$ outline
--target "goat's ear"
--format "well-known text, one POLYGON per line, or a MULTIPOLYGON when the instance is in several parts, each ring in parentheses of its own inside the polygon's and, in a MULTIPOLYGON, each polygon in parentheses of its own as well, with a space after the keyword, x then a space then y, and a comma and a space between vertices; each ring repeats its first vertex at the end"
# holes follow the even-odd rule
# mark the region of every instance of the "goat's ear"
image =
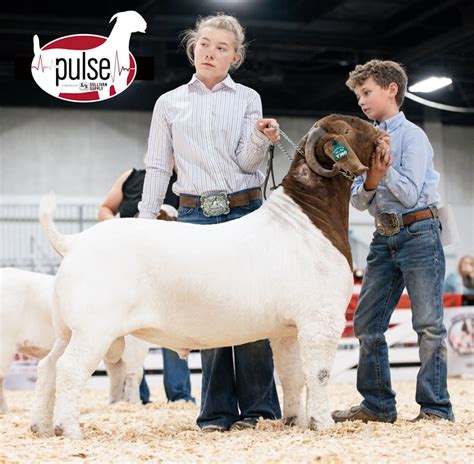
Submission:
POLYGON ((331 136, 330 140, 325 143, 323 148, 326 155, 334 161, 339 161, 347 157, 351 154, 355 156, 353 151, 345 137, 341 135, 334 135, 336 136, 331 136))
POLYGON ((368 167, 363 164, 350 145, 345 137, 341 135, 331 136, 331 139, 325 143, 323 148, 326 155, 336 163, 339 164, 351 172, 359 174, 364 171, 368 170, 368 167))
POLYGON ((110 24, 114 19, 118 19, 118 15, 119 17, 120 13, 115 13, 117 14, 113 15, 109 22, 110 24))

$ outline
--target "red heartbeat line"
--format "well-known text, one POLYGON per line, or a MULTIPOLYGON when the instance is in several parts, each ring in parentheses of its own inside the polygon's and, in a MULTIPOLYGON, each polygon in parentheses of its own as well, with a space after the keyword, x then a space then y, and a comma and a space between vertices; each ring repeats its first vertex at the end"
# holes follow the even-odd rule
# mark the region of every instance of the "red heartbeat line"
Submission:
MULTIPOLYGON (((115 82, 115 78, 117 71, 120 77, 124 71, 136 70, 135 69, 135 67, 130 67, 120 66, 120 64, 118 54, 118 50, 116 50, 113 71, 111 78, 112 76, 112 81, 115 82)), ((50 70, 54 67, 52 65, 52 61, 51 59, 50 66, 44 66, 43 63, 42 59, 42 55, 40 55, 38 62, 38 66, 31 65, 31 69, 35 69, 38 71, 41 67, 41 72, 44 72, 45 68, 50 70)), ((79 68, 79 64, 78 62, 78 66, 79 68)))
POLYGON ((31 67, 32 69, 36 69, 38 71, 41 67, 41 72, 44 72, 45 69, 52 69, 52 61, 51 59, 50 66, 44 66, 42 60, 42 56, 41 54, 38 61, 38 65, 37 67, 33 65, 31 67))
POLYGON ((119 77, 122 73, 122 72, 126 70, 126 71, 135 70, 135 67, 128 67, 130 68, 124 67, 120 67, 118 55, 118 51, 116 50, 114 65, 114 69, 112 77, 112 81, 115 82, 115 74, 117 66, 118 68, 119 77))

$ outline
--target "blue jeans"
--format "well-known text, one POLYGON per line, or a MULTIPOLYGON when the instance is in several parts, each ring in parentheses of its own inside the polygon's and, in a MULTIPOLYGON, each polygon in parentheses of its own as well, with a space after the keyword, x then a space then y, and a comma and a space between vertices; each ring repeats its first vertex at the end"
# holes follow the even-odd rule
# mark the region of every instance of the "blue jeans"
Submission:
POLYGON ((375 232, 371 245, 359 300, 354 319, 354 332, 360 343, 360 351, 357 375, 357 388, 363 397, 361 408, 367 412, 383 418, 392 419, 397 416, 395 394, 391 387, 390 370, 387 345, 384 334, 388 328, 390 318, 406 285, 412 305, 412 325, 418 335, 419 351, 421 366, 417 377, 416 400, 423 412, 430 413, 449 419, 453 417, 452 407, 447 389, 447 371, 446 330, 443 323, 443 308, 442 299, 445 268, 445 258, 440 239, 440 228, 438 220, 433 218, 411 223, 398 233, 387 238, 375 232))
POLYGON ((190 373, 187 361, 183 359, 179 358, 178 354, 174 351, 166 348, 162 348, 163 358, 163 376, 165 392, 168 400, 171 402, 181 400, 189 401, 194 403, 195 401, 191 394, 191 390, 190 373))
POLYGON ((145 369, 143 369, 143 376, 140 384, 139 389, 140 398, 143 404, 147 404, 150 403, 150 393, 148 385, 146 381, 145 374, 145 369))
MULTIPOLYGON (((163 359, 163 375, 165 392, 169 402, 181 400, 196 402, 191 393, 190 372, 188 366, 187 361, 180 359, 176 352, 162 347, 163 359)), ((144 369, 141 383, 139 388, 140 398, 143 404, 150 404, 150 391, 145 376, 145 369, 144 369)))
MULTIPOLYGON (((256 420, 260 417, 268 419, 276 419, 281 417, 281 413, 274 378, 274 369, 271 348, 268 340, 259 341, 238 346, 204 350, 201 351, 202 369, 202 384, 201 407, 197 422, 199 428, 208 425, 220 425, 228 428, 236 421, 245 419, 256 420)), ((262 204, 262 200, 255 200, 247 206, 234 208, 228 214, 214 217, 206 217, 198 206, 192 208, 180 207, 178 211, 178 221, 182 222, 206 225, 221 223, 237 219, 259 208, 262 204)))

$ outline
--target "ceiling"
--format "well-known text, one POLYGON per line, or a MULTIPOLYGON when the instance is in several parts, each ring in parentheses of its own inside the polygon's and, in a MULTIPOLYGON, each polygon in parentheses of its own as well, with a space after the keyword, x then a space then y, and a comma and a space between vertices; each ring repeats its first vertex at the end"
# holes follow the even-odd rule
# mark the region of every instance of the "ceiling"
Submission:
MULTIPOLYGON (((411 84, 433 74, 449 76, 454 80, 451 86, 429 94, 419 95, 437 102, 462 107, 474 107, 474 3, 470 0, 382 0, 378 1, 360 0, 283 1, 279 0, 146 0, 130 2, 109 0, 77 3, 68 2, 28 1, 4 2, 0 8, 0 100, 2 105, 83 108, 91 107, 62 101, 45 94, 32 80, 15 80, 15 58, 32 57, 32 36, 38 34, 42 45, 54 39, 68 34, 87 33, 107 36, 113 26, 107 21, 117 12, 132 9, 142 14, 148 24, 146 34, 133 33, 129 47, 135 57, 154 57, 154 80, 136 80, 127 91, 112 99, 94 104, 101 109, 121 109, 151 111, 158 95, 190 80, 192 70, 179 43, 178 33, 192 26, 198 16, 220 11, 236 15, 246 28, 247 39, 250 43, 246 63, 233 75, 236 81, 252 87, 261 94, 266 116, 291 115, 315 117, 333 112, 360 115, 354 96, 345 86, 348 73, 357 64, 375 58, 396 60, 406 65, 411 84)), ((441 111, 440 116, 444 124, 474 125, 474 114, 441 111)), ((425 107, 407 99, 403 111, 414 121, 423 121, 425 107)))

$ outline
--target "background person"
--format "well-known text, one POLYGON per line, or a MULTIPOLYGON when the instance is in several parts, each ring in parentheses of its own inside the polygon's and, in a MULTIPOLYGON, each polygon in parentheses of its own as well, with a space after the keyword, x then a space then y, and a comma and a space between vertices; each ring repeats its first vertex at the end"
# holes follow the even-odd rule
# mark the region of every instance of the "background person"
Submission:
POLYGON ((450 273, 446 279, 445 284, 444 291, 448 293, 468 294, 473 296, 474 292, 474 256, 466 255, 459 260, 457 272, 450 273))

